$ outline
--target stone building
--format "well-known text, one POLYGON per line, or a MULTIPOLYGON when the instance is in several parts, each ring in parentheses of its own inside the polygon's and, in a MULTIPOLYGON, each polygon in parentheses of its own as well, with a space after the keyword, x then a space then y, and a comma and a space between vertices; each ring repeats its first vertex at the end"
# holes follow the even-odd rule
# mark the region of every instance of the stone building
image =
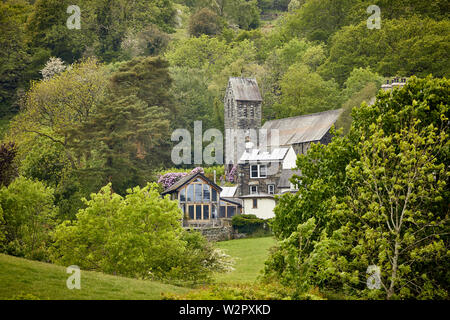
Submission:
POLYGON ((170 195, 172 200, 178 200, 179 206, 183 213, 183 226, 188 227, 200 227, 221 226, 227 223, 235 214, 241 214, 241 210, 242 206, 239 200, 237 201, 231 198, 222 198, 220 195, 223 189, 201 173, 199 172, 187 175, 162 192, 162 195, 170 195))
POLYGON ((250 130, 261 128, 262 111, 261 107, 262 103, 262 99, 256 79, 248 78, 242 78, 230 77, 224 99, 224 117, 225 139, 225 163, 228 168, 237 164, 240 157, 244 151, 244 145, 246 140, 250 135, 250 130))
POLYGON ((301 173, 292 169, 296 166, 295 160, 298 154, 306 154, 312 143, 329 144, 332 137, 330 130, 341 114, 342 110, 332 110, 318 113, 268 121, 261 127, 262 109, 262 98, 256 80, 245 78, 230 78, 224 101, 225 143, 225 157, 226 171, 230 170, 232 165, 237 165, 238 184, 236 194, 242 201, 244 213, 252 213, 263 218, 269 218, 273 216, 273 208, 275 204, 274 195, 289 192, 294 192, 297 188, 289 181, 294 174, 300 175, 301 173), (262 132, 257 132, 259 128, 262 132))

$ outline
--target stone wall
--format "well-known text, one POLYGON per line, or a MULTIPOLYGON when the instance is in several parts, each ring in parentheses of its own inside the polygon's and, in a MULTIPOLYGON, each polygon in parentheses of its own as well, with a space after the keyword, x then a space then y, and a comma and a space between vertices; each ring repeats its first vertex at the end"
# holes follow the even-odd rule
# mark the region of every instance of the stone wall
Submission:
POLYGON ((246 236, 243 234, 236 233, 231 226, 222 226, 220 227, 212 227, 194 228, 192 229, 200 232, 205 236, 207 240, 212 242, 223 241, 242 238, 246 236))

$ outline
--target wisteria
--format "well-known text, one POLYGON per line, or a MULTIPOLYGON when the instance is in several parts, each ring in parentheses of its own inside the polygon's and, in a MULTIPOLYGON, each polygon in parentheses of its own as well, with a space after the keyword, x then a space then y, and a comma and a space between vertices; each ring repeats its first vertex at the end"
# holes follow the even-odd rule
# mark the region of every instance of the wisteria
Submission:
POLYGON ((164 188, 165 189, 169 188, 183 177, 189 174, 194 174, 199 172, 203 174, 204 174, 204 169, 201 167, 196 167, 190 172, 189 173, 185 172, 170 172, 160 176, 158 182, 162 184, 164 188))
POLYGON ((233 166, 231 170, 228 173, 227 171, 226 177, 226 181, 233 183, 237 182, 236 181, 236 166, 233 166))

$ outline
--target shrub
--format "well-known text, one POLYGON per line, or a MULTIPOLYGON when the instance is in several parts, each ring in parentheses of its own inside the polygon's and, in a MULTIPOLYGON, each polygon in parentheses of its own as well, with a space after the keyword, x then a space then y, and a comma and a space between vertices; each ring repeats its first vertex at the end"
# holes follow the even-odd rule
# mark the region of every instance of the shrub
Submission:
POLYGON ((50 232, 54 226, 54 219, 57 212, 54 203, 53 189, 45 186, 42 182, 30 180, 20 176, 7 187, 0 188, 0 206, 3 211, 5 223, 6 239, 6 252, 10 254, 36 260, 47 260, 47 251, 50 241, 50 232))
POLYGON ((214 270, 223 271, 226 265, 224 257, 217 255, 202 236, 198 234, 187 234, 181 225, 181 211, 178 207, 177 201, 171 201, 169 197, 161 198, 156 183, 152 183, 143 188, 137 187, 127 190, 128 194, 124 197, 112 192, 110 184, 102 188, 100 192, 92 195, 90 200, 84 200, 87 208, 79 210, 76 221, 66 221, 57 227, 54 235, 55 243, 51 255, 54 262, 64 265, 74 264, 85 270, 96 270, 107 273, 145 279, 161 279, 175 281, 199 282, 208 280, 210 271, 214 270))
POLYGON ((221 28, 221 24, 218 15, 214 12, 206 8, 203 8, 196 13, 192 15, 190 19, 188 28, 190 35, 197 37, 203 34, 208 35, 215 35, 219 32, 221 28))
POLYGON ((245 233, 251 235, 259 234, 260 235, 267 235, 267 232, 270 232, 269 226, 267 220, 261 219, 252 214, 245 214, 241 215, 237 215, 233 216, 232 221, 232 225, 235 230, 241 233, 245 233))

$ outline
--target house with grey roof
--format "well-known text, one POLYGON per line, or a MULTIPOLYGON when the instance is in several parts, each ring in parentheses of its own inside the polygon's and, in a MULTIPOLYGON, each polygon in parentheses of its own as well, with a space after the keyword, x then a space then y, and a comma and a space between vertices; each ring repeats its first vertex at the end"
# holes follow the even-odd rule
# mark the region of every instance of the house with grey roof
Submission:
POLYGON ((235 193, 242 201, 244 213, 252 213, 263 218, 269 218, 273 216, 273 209, 275 205, 275 195, 290 192, 295 192, 298 188, 290 182, 294 174, 300 176, 301 172, 293 170, 296 166, 296 159, 298 154, 306 154, 312 143, 320 143, 325 145, 331 142, 332 137, 330 130, 342 113, 342 109, 267 121, 261 126, 262 112, 262 97, 256 80, 251 78, 241 78, 231 77, 229 81, 224 100, 225 148, 225 157, 226 170, 230 170, 233 164, 237 166, 237 176, 238 185, 235 193), (251 135, 251 130, 260 130, 266 135, 263 142, 260 136, 255 137, 251 135), (234 130, 235 135, 227 135, 227 129, 234 130))
POLYGON ((179 206, 183 213, 183 226, 188 227, 196 227, 219 226, 229 224, 229 220, 236 214, 241 214, 242 208, 242 204, 240 199, 234 199, 233 197, 223 198, 221 196, 222 188, 208 178, 200 172, 196 172, 183 177, 171 186, 162 192, 161 196, 170 195, 171 200, 178 200, 179 206))

